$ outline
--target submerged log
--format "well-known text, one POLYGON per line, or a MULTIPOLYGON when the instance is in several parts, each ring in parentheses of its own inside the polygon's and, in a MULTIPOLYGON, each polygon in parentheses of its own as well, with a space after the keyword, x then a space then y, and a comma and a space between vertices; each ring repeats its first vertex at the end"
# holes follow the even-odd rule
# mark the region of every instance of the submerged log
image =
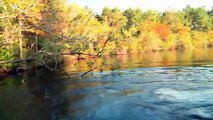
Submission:
MULTIPOLYGON (((4 68, 0 68, 0 78, 2 78, 6 77, 10 75, 14 75, 25 72, 26 70, 27 72, 27 68, 22 67, 18 66, 20 67, 16 67, 8 68, 9 69, 2 67, 4 68)), ((34 59, 23 59, 25 60, 22 59, 20 60, 14 60, 0 61, 0 64, 4 64, 15 63, 27 63, 32 61, 34 59)))
POLYGON ((8 69, 4 68, 0 70, 0 78, 4 78, 11 75, 16 75, 20 73, 22 73, 26 71, 27 71, 27 69, 22 67, 18 67, 16 68, 12 68, 8 69))
POLYGON ((27 69, 25 68, 20 67, 16 68, 16 72, 15 70, 16 73, 21 73, 27 71, 27 69))

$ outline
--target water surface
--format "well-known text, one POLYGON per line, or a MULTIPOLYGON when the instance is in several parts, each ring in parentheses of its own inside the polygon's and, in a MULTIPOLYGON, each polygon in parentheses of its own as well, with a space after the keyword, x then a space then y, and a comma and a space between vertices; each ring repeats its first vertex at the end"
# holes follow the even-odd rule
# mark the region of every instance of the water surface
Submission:
MULTIPOLYGON (((199 50, 184 52, 185 51, 178 52, 172 51, 168 52, 148 53, 128 55, 116 56, 107 58, 107 64, 102 72, 95 70, 93 74, 89 73, 84 78, 80 77, 88 68, 85 61, 74 62, 75 65, 67 63, 54 73, 44 69, 32 70, 17 76, 12 76, 0 81, 0 120, 201 120, 199 119, 213 120, 213 49, 207 49, 205 50, 199 50), (110 67, 115 61, 120 63, 119 69, 113 72, 109 71, 110 67)), ((95 65, 99 64, 101 60, 95 59, 95 65)))

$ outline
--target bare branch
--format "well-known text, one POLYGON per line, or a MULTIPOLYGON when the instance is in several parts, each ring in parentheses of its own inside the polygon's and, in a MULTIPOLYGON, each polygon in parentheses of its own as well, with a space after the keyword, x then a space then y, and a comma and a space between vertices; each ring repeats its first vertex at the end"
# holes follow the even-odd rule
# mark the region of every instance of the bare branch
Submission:
POLYGON ((21 63, 26 62, 30 62, 34 59, 22 59, 20 60, 10 60, 4 61, 0 61, 0 64, 4 64, 13 63, 21 63))
POLYGON ((90 72, 91 72, 97 68, 97 66, 93 68, 81 75, 81 77, 83 77, 90 72))

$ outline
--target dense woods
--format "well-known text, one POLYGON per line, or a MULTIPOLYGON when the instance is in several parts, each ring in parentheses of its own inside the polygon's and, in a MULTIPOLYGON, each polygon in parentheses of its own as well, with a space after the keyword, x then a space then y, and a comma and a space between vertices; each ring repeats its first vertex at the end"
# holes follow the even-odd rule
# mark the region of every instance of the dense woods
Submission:
MULTIPOLYGON (((77 4, 69 4, 64 0, 51 1, 45 0, 26 0, 22 1, 18 0, 0 0, 0 63, 10 60, 35 60, 36 64, 48 67, 46 63, 54 62, 54 66, 48 69, 54 69, 62 59, 62 55, 85 55, 98 56, 114 54, 123 54, 143 52, 153 52, 165 50, 192 49, 203 47, 209 47, 213 46, 213 9, 207 11, 204 7, 194 8, 187 6, 180 11, 169 10, 162 13, 153 10, 143 11, 138 8, 134 9, 129 8, 129 9, 123 11, 118 8, 104 8, 101 14, 96 14, 87 7, 83 8, 79 7, 77 4)), ((6 64, 1 64, 1 67, 11 67, 10 62, 6 64)))

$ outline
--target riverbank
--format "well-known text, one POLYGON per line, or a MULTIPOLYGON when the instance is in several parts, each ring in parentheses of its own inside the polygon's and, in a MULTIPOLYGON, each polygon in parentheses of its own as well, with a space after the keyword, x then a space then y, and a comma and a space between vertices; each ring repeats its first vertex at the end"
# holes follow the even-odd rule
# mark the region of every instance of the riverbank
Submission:
MULTIPOLYGON (((96 56, 87 54, 81 55, 74 55, 66 54, 68 55, 63 55, 63 59, 62 64, 63 62, 64 66, 68 66, 65 71, 85 71, 89 70, 94 67, 98 66, 103 66, 105 63, 104 70, 106 70, 117 69, 112 67, 114 66, 112 65, 116 66, 116 63, 119 68, 119 64, 127 64, 131 61, 133 60, 138 62, 139 63, 143 63, 143 66, 167 66, 172 65, 174 64, 169 64, 167 63, 172 63, 175 61, 179 60, 185 63, 189 62, 193 58, 201 62, 206 60, 204 59, 206 54, 213 53, 213 47, 208 47, 210 48, 189 49, 185 50, 184 49, 174 50, 170 50, 150 51, 146 51, 135 53, 130 53, 122 51, 112 55, 105 55, 101 57, 96 56), (148 61, 153 62, 152 65, 147 64, 148 61), (208 52, 205 51, 210 51, 208 52)), ((44 65, 36 66, 38 67, 31 65, 27 66, 26 64, 30 64, 34 61, 32 60, 27 60, 29 61, 24 60, 14 61, 16 62, 20 62, 18 66, 11 68, 1 68, 0 73, 0 78, 5 77, 11 75, 13 75, 24 72, 31 69, 35 69, 45 67, 44 65)), ((213 55, 212 57, 209 55, 212 60, 213 60, 213 55)), ((9 61, 4 64, 6 64, 12 61, 9 61)), ((125 66, 121 68, 125 69, 125 66)), ((98 69, 95 70, 98 71, 98 69)))

